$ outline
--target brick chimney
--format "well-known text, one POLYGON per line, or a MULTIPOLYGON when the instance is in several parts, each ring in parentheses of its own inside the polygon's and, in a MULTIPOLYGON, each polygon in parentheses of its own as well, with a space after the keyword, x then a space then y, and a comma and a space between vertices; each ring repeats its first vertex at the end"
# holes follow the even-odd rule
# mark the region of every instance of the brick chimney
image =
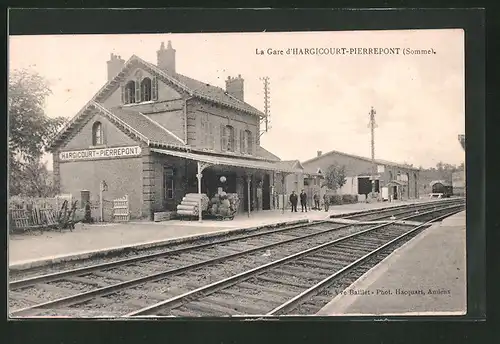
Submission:
POLYGON ((228 77, 226 81, 226 92, 236 98, 242 101, 244 101, 244 79, 240 77, 242 76, 240 75, 237 76, 239 77, 233 78, 229 76, 228 77))
POLYGON ((171 74, 176 74, 175 60, 175 56, 176 50, 172 48, 171 41, 168 41, 166 50, 165 47, 164 42, 162 42, 160 48, 157 52, 157 66, 161 69, 171 74))
POLYGON ((322 151, 318 150, 317 153, 317 157, 320 157, 322 155, 322 151))
POLYGON ((107 61, 107 67, 108 81, 110 81, 122 70, 125 63, 125 60, 121 59, 121 56, 116 55, 112 53, 109 61, 107 61))

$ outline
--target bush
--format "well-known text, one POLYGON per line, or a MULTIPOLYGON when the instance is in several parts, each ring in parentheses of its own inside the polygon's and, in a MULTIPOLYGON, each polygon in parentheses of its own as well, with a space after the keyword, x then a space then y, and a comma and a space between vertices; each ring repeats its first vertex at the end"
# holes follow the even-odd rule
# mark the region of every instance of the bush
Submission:
POLYGON ((342 204, 342 197, 339 195, 331 195, 329 200, 329 204, 332 205, 338 205, 342 204))
POLYGON ((342 198, 342 202, 347 204, 351 204, 359 202, 358 201, 358 196, 356 195, 343 195, 342 198))

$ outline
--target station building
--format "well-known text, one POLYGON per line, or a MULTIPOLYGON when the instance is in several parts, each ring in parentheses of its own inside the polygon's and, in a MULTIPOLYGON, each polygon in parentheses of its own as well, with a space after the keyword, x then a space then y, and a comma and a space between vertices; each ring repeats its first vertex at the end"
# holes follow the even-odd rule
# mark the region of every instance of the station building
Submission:
POLYGON ((162 43, 157 53, 157 63, 153 64, 134 55, 126 61, 113 54, 107 64, 108 81, 66 125, 57 135, 50 146, 54 164, 54 182, 60 193, 68 193, 79 199, 82 190, 89 190, 92 200, 97 198, 102 180, 107 184, 106 199, 114 199, 128 195, 131 218, 152 218, 154 212, 173 211, 187 193, 205 193, 211 198, 222 186, 227 193, 238 193, 241 199, 239 212, 273 209, 275 186, 284 182, 285 176, 303 173, 299 161, 283 161, 260 145, 260 122, 266 115, 244 101, 244 79, 240 76, 227 78, 225 89, 179 74, 176 69, 176 51, 169 40, 167 47, 162 43))
MULTIPOLYGON (((331 165, 336 164, 340 166, 345 166, 347 176, 345 185, 338 192, 344 195, 363 195, 366 197, 372 190, 372 160, 369 158, 341 152, 334 150, 323 154, 321 151, 317 151, 317 156, 301 163, 304 169, 306 183, 311 193, 315 190, 319 190, 322 198, 326 188, 321 188, 320 179, 326 172, 331 165)), ((419 179, 419 169, 396 163, 379 159, 375 160, 377 171, 375 178, 375 188, 376 192, 381 193, 384 199, 388 199, 390 194, 392 199, 399 200, 414 199, 419 197, 418 189, 419 179)), ((294 178, 290 175, 289 179, 294 178)))

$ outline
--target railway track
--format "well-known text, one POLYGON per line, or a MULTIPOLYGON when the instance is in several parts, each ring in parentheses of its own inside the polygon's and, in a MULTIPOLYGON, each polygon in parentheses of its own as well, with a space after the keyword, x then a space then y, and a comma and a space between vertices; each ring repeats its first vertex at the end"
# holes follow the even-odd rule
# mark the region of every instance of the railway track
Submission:
MULTIPOLYGON (((131 262, 149 258, 153 259, 161 257, 164 254, 172 254, 180 252, 183 250, 207 247, 210 245, 222 244, 275 234, 282 233, 309 225, 307 224, 301 224, 292 226, 278 227, 267 227, 249 231, 230 231, 221 235, 212 237, 194 239, 188 242, 180 243, 169 243, 158 247, 136 249, 132 248, 100 256, 73 261, 61 262, 45 266, 19 270, 9 270, 9 280, 15 283, 11 283, 11 287, 20 287, 23 282, 17 282, 24 280, 28 281, 34 277, 46 275, 43 280, 47 281, 53 279, 60 271, 64 270, 77 272, 79 268, 81 272, 86 271, 82 268, 103 267, 105 263, 110 263, 109 267, 121 265, 127 262, 131 262)), ((436 207, 436 202, 439 205, 452 204, 445 201, 430 201, 422 204, 399 206, 388 209, 375 209, 361 214, 334 216, 332 217, 360 221, 390 220, 391 215, 395 215, 399 219, 416 211, 428 210, 436 207)), ((323 223, 327 221, 316 221, 317 224, 323 223)))
POLYGON ((433 201, 419 205, 415 205, 409 208, 405 207, 388 208, 375 210, 368 213, 354 214, 349 215, 341 216, 342 219, 346 219, 360 221, 381 221, 386 220, 397 219, 403 217, 416 211, 427 211, 432 209, 436 209, 445 205, 463 204, 465 202, 461 199, 449 199, 451 200, 439 201, 433 201))
MULTIPOLYGON (((362 224, 341 225, 324 222, 319 222, 306 225, 277 229, 263 233, 255 233, 242 238, 235 238, 143 256, 18 280, 10 283, 10 306, 19 305, 11 312, 11 316, 39 316, 58 315, 81 316, 117 316, 129 314, 167 299, 175 298, 203 287, 238 275, 317 247, 323 243, 338 240, 365 232, 374 225, 362 224)), ((405 219, 421 221, 427 217, 459 210, 463 205, 448 205, 443 209, 413 214, 405 219)), ((389 222, 378 227, 397 226, 409 227, 389 222)))

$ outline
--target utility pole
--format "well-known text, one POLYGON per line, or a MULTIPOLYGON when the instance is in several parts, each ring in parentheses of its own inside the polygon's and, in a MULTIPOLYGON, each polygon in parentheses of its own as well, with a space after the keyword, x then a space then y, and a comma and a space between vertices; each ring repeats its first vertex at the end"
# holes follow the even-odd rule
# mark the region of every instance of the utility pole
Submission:
POLYGON ((373 107, 371 107, 370 116, 370 121, 369 125, 371 132, 371 149, 372 171, 372 195, 376 194, 375 193, 375 178, 377 171, 375 160, 375 129, 377 126, 375 120, 375 116, 376 112, 373 107))
POLYGON ((269 79, 271 79, 267 76, 259 79, 262 80, 264 84, 264 110, 265 118, 261 119, 261 124, 264 124, 265 129, 260 132, 260 137, 270 129, 270 119, 269 121, 270 113, 270 94, 269 79))

